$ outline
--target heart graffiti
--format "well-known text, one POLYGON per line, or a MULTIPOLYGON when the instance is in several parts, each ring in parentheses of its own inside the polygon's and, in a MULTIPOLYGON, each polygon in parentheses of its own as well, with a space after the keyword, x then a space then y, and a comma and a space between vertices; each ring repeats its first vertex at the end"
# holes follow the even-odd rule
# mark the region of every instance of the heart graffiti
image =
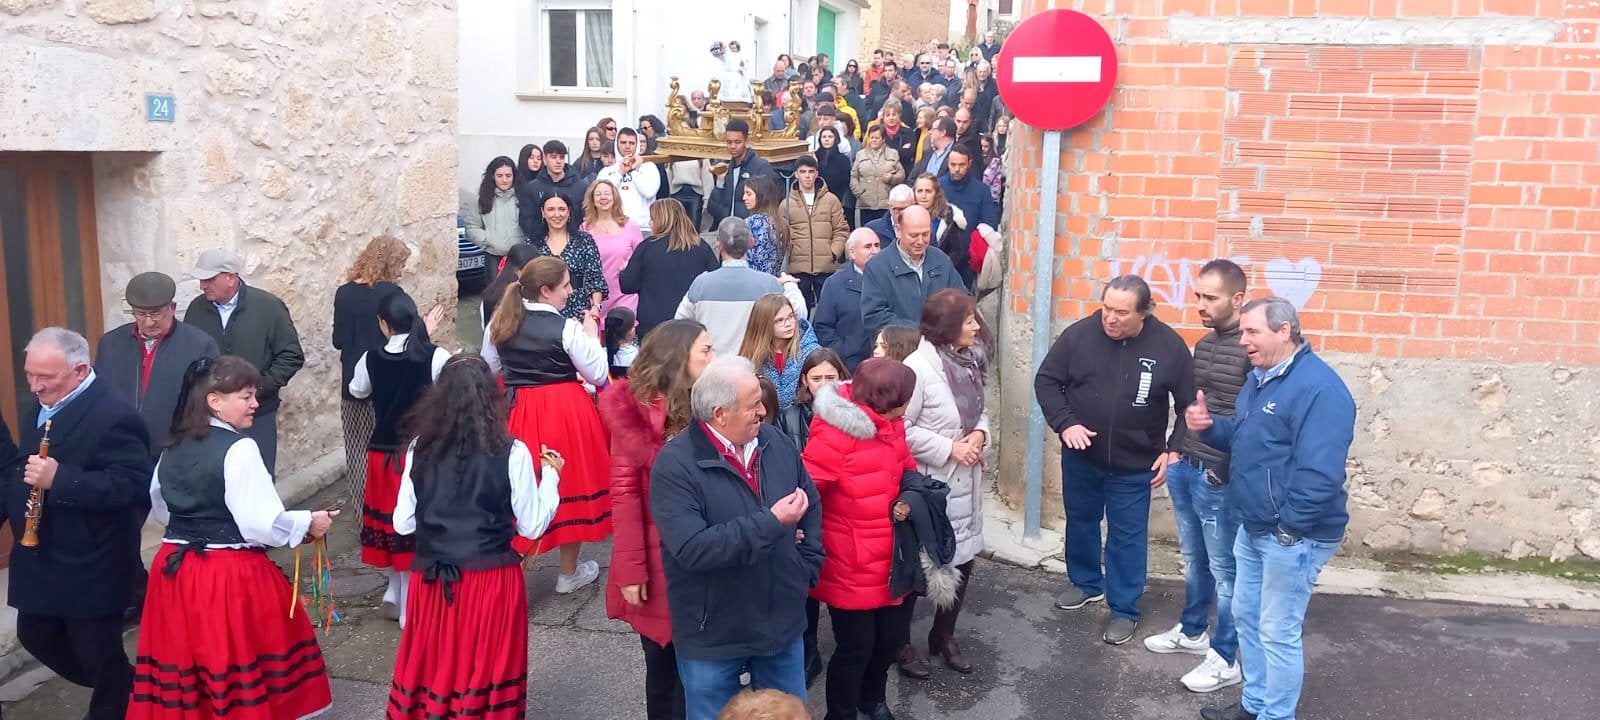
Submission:
POLYGON ((1318 288, 1322 275, 1322 268, 1319 262, 1311 258, 1304 258, 1296 263, 1279 257, 1266 263, 1264 271, 1265 282, 1274 295, 1287 299, 1294 304, 1297 309, 1303 309, 1318 288))

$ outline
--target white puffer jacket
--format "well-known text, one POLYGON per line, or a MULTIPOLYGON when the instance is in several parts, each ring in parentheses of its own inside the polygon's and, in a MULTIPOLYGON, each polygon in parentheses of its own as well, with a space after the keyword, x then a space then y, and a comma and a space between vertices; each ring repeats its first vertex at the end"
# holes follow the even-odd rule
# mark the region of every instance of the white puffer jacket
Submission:
MULTIPOLYGON (((972 560, 983 548, 982 487, 983 465, 963 466, 949 458, 953 443, 963 435, 960 416, 938 352, 927 340, 922 340, 916 351, 906 358, 905 364, 915 372, 918 381, 904 416, 908 444, 921 472, 950 485, 947 510, 956 537, 957 547, 952 564, 959 565, 972 560)), ((989 436, 989 423, 986 410, 975 427, 989 436)))

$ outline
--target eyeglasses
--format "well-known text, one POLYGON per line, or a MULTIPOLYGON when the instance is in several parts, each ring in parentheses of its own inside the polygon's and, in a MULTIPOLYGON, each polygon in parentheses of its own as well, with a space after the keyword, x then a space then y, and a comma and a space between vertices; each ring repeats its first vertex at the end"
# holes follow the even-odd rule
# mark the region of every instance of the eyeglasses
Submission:
POLYGON ((797 319, 797 316, 793 315, 779 317, 774 319, 774 323, 778 325, 788 325, 796 323, 797 319))
POLYGON ((140 309, 136 308, 131 311, 133 316, 138 319, 147 320, 154 320, 162 318, 167 311, 167 308, 151 309, 140 309))

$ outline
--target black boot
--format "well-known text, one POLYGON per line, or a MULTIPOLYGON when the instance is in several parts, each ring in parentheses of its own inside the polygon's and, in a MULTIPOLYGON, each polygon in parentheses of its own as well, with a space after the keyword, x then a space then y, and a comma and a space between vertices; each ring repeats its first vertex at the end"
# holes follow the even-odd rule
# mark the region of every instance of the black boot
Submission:
POLYGON ((1257 715, 1246 711, 1238 701, 1230 706, 1220 708, 1214 707, 1203 708, 1200 713, 1202 720, 1257 720, 1257 715))
POLYGON ((805 682, 808 689, 813 685, 815 680, 821 675, 824 669, 824 664, 819 653, 815 647, 807 647, 805 650, 805 682))
POLYGON ((895 716, 891 712, 886 703, 879 703, 869 708, 864 707, 859 709, 861 713, 868 716, 872 720, 895 720, 895 716))

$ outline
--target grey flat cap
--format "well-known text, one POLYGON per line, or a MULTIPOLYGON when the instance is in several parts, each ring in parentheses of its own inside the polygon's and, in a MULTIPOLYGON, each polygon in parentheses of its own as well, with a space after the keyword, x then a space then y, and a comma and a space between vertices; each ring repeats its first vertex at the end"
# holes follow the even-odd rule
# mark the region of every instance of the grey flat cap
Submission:
POLYGON ((191 276, 198 280, 208 280, 221 273, 241 273, 243 264, 242 260, 234 252, 224 249, 212 249, 202 253, 194 269, 190 272, 191 276))
POLYGON ((176 290, 175 281, 166 274, 158 272, 147 272, 138 275, 131 279, 126 288, 125 299, 131 307, 140 309, 165 308, 173 302, 176 290))

